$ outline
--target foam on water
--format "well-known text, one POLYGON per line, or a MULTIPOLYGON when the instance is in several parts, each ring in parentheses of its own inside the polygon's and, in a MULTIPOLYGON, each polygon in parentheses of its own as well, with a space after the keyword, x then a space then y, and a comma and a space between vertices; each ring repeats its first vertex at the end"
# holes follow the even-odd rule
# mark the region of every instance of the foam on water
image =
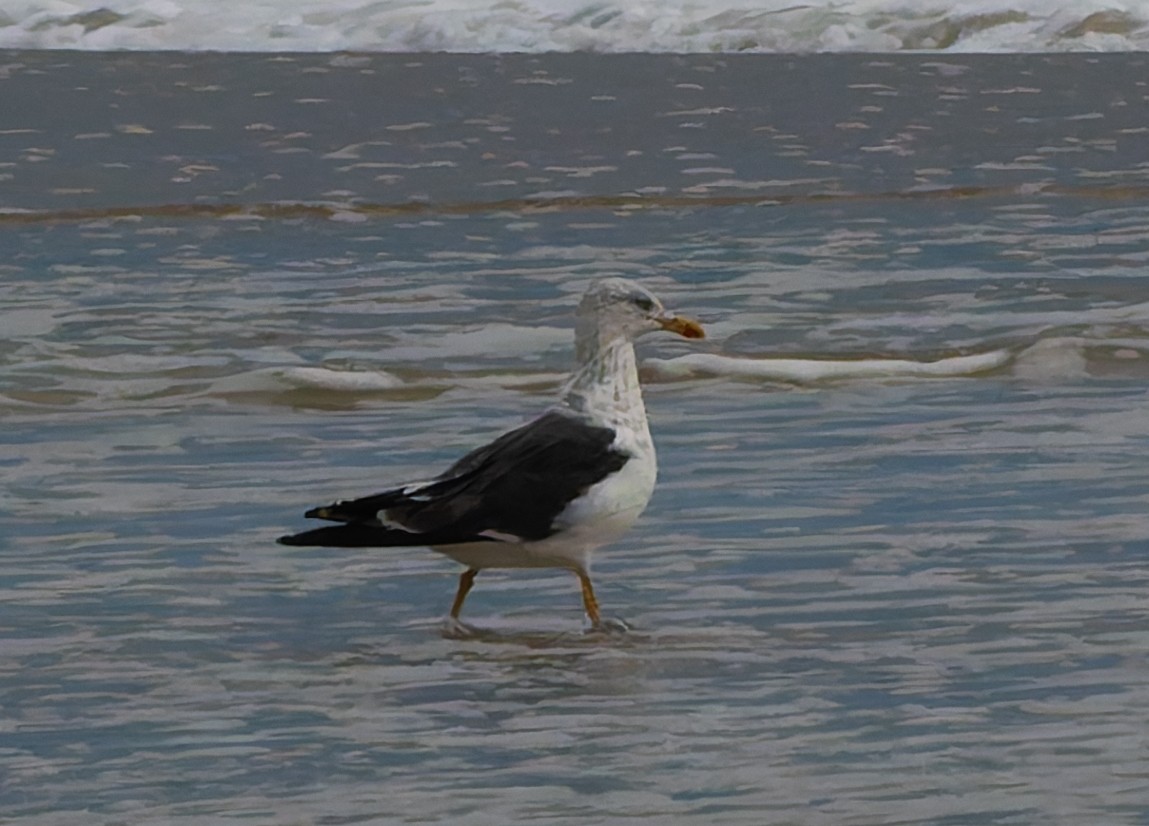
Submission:
POLYGON ((1105 51, 1143 50, 1149 43, 1149 0, 1083 0, 1055 5, 1042 0, 943 0, 928 4, 905 0, 857 0, 843 3, 821 0, 798 4, 783 0, 716 0, 653 2, 646 0, 582 0, 574 5, 551 0, 517 0, 493 5, 481 0, 261 0, 240 4, 211 0, 109 0, 95 8, 85 0, 23 0, 0 9, 0 47, 20 49, 302 51, 605 52, 885 52, 909 50, 972 52, 1105 51))
MULTIPOLYGON (((106 409, 130 401, 184 399, 188 404, 213 398, 265 404, 334 409, 354 407, 373 398, 428 399, 452 389, 465 389, 470 394, 496 394, 511 390, 548 399, 566 376, 541 365, 493 366, 463 370, 426 368, 417 358, 388 362, 401 370, 402 377, 366 360, 353 366, 325 366, 288 363, 244 369, 217 356, 150 356, 114 351, 98 357, 67 356, 56 387, 44 380, 58 352, 10 371, 10 388, 0 392, 0 412, 36 407, 106 409)), ((1055 331, 1011 348, 988 349, 978 353, 939 358, 913 353, 899 358, 856 356, 788 356, 766 352, 749 355, 691 353, 669 358, 652 357, 641 360, 644 383, 670 383, 705 377, 771 382, 796 385, 976 377, 999 372, 1028 383, 1055 384, 1090 377, 1135 377, 1149 373, 1149 346, 1142 340, 1109 337, 1101 325, 1081 335, 1060 335, 1055 331)), ((460 358, 471 352, 465 347, 445 348, 460 358)), ((509 325, 493 324, 502 331, 509 325)))
POLYGON ((932 360, 881 358, 840 359, 780 358, 743 358, 714 354, 691 354, 669 359, 647 359, 644 364, 655 376, 666 379, 681 378, 702 375, 767 379, 800 383, 840 379, 931 377, 948 377, 979 374, 999 368, 1009 361, 1009 351, 997 350, 992 352, 932 360))

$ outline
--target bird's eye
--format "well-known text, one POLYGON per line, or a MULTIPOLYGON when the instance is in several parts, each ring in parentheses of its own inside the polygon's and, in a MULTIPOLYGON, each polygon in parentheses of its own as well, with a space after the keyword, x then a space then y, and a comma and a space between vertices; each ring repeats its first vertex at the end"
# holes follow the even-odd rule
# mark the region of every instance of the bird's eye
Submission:
POLYGON ((644 312, 651 312, 654 308, 654 302, 649 297, 643 296, 637 296, 634 300, 634 304, 641 310, 644 312))

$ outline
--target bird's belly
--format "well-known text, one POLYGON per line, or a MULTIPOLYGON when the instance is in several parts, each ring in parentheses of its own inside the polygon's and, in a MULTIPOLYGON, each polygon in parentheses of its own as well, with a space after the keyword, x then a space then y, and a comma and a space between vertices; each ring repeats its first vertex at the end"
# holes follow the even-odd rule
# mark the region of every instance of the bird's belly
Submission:
POLYGON ((614 474, 588 489, 584 495, 571 502, 555 521, 562 533, 594 547, 611 541, 631 527, 648 504, 655 486, 656 468, 653 457, 643 456, 634 458, 614 474))
POLYGON ((556 542, 553 537, 542 541, 517 543, 496 541, 437 546, 432 549, 470 568, 478 569, 493 568, 560 568, 577 569, 585 567, 586 549, 580 544, 568 542, 556 542))

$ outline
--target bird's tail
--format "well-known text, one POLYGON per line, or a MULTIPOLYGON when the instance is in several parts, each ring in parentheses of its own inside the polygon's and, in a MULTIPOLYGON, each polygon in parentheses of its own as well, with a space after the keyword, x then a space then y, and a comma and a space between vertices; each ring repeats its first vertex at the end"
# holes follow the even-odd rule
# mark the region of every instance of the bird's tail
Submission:
POLYGON ((457 531, 441 531, 424 533, 412 532, 384 526, 359 523, 349 523, 318 528, 292 535, 282 536, 277 540, 279 544, 294 546, 356 547, 394 547, 433 546, 495 541, 493 537, 457 531))
POLYGON ((353 523, 319 528, 292 535, 281 536, 277 541, 281 544, 292 546, 361 547, 382 547, 408 543, 396 542, 394 534, 401 533, 381 527, 353 523))

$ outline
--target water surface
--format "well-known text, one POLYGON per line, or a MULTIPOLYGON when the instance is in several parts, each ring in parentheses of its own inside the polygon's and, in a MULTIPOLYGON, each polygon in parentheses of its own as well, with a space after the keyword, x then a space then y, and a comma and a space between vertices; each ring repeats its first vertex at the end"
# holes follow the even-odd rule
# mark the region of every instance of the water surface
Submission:
POLYGON ((940 65, 926 58, 418 57, 63 56, 21 53, 0 86, 12 123, 3 133, 0 312, 0 532, 0 808, 23 823, 544 823, 823 824, 1146 823, 1148 430, 1144 413, 1149 321, 1140 57, 971 58, 940 65), (546 407, 570 359, 570 312, 588 279, 605 274, 633 276, 709 327, 704 344, 651 336, 641 354, 668 360, 698 351, 746 359, 935 359, 1004 350, 1002 366, 968 375, 766 379, 651 376, 646 395, 660 458, 660 484, 645 518, 595 563, 600 601, 636 630, 612 639, 582 635, 576 580, 563 572, 484 572, 467 604, 477 640, 439 636, 458 568, 428 551, 288 549, 273 544, 309 506, 423 476, 546 407))

